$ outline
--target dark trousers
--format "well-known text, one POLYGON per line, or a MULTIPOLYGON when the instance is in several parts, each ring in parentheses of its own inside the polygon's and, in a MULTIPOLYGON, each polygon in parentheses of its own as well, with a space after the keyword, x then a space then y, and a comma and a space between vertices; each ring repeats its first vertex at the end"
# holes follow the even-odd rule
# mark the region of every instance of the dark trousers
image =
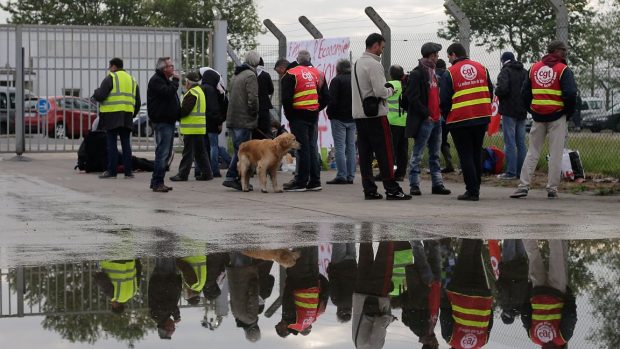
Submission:
POLYGON ((192 163, 193 163, 195 159, 200 169, 205 169, 209 172, 200 173, 207 176, 211 173, 211 167, 206 153, 204 143, 204 135, 184 135, 183 138, 184 146, 181 161, 179 167, 179 176, 187 178, 191 170, 192 163))
POLYGON ((393 152, 396 163, 396 169, 393 175, 397 178, 402 178, 405 176, 408 163, 408 139, 405 135, 405 126, 390 126, 393 144, 393 152))
POLYGON ((442 125, 442 129, 441 152, 444 159, 444 168, 449 169, 454 169, 450 148, 450 143, 448 142, 448 138, 449 132, 450 132, 446 126, 445 121, 441 120, 442 125))
POLYGON ((123 127, 116 128, 106 131, 107 138, 108 166, 108 173, 114 176, 117 174, 118 158, 117 138, 120 137, 122 150, 122 159, 125 175, 132 175, 132 154, 130 137, 131 135, 131 130, 123 127))
POLYGON ((194 159, 195 177, 197 177, 201 174, 204 174, 208 176, 212 176, 213 174, 211 162, 211 156, 210 138, 208 134, 208 133, 203 136, 204 140, 204 147, 207 158, 209 164, 209 168, 207 169, 202 169, 196 160, 197 159, 194 159))
POLYGON ((295 178, 295 182, 299 185, 305 186, 309 184, 316 184, 320 183, 320 171, 318 155, 318 122, 312 122, 304 120, 290 120, 291 133, 294 135, 301 146, 296 154, 297 170, 295 178))
POLYGON ((258 123, 257 128, 253 130, 252 139, 269 139, 273 138, 271 130, 271 115, 269 110, 259 110, 258 115, 258 123))
POLYGON ((391 283, 394 258, 394 242, 380 242, 377 250, 376 258, 373 250, 372 243, 361 243, 359 250, 359 257, 357 278, 356 279, 355 292, 365 294, 379 296, 386 296, 391 290, 391 283))
POLYGON ((454 291, 471 290, 485 291, 489 290, 489 286, 483 265, 482 252, 483 241, 480 239, 461 239, 461 245, 459 251, 458 256, 454 270, 454 274, 447 288, 454 291))
POLYGON ((375 156, 379 165, 380 173, 386 193, 395 193, 402 190, 395 180, 393 168, 394 162, 393 158, 391 132, 389 124, 386 116, 377 117, 355 120, 356 124, 359 158, 360 171, 362 176, 362 182, 364 193, 372 193, 377 191, 377 187, 375 183, 372 171, 372 162, 375 156))
POLYGON ((452 135, 459 157, 467 192, 473 195, 479 195, 481 181, 482 167, 482 149, 485 133, 487 129, 487 125, 478 125, 476 126, 452 128, 450 131, 452 135))

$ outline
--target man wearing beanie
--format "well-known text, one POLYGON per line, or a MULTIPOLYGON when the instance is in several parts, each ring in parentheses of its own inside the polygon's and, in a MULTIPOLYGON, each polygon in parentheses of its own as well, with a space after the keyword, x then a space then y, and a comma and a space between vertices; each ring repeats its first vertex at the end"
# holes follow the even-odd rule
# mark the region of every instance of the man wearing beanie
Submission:
POLYGON ((516 191, 512 194, 510 198, 522 198, 528 195, 530 182, 536 168, 546 136, 549 136, 549 150, 550 156, 548 166, 547 197, 552 200, 558 197, 557 192, 561 177, 561 163, 564 145, 567 134, 567 118, 573 114, 576 103, 577 89, 573 73, 567 65, 566 59, 568 47, 563 41, 553 40, 547 47, 547 54, 538 62, 533 65, 529 72, 529 79, 526 80, 522 90, 522 96, 533 117, 533 123, 530 133, 528 150, 520 176, 520 183, 516 191))
POLYGON ((206 97, 200 85, 201 81, 201 75, 197 72, 189 72, 186 77, 186 82, 185 86, 187 91, 184 95, 179 116, 180 120, 179 130, 183 138, 184 146, 178 174, 170 178, 171 181, 187 181, 194 159, 202 172, 196 174, 196 180, 201 181, 207 181, 213 179, 211 168, 206 152, 204 137, 206 133, 206 97))
POLYGON ((495 94, 499 100, 499 112, 502 117, 502 123, 503 137, 505 146, 504 149, 506 156, 506 171, 498 176, 499 179, 506 180, 512 180, 517 178, 520 174, 527 150, 525 144, 525 137, 526 129, 525 125, 527 113, 527 109, 521 97, 521 88, 524 82, 527 78, 527 72, 524 68, 522 63, 516 60, 512 52, 504 52, 501 57, 502 68, 498 76, 495 90, 495 94))

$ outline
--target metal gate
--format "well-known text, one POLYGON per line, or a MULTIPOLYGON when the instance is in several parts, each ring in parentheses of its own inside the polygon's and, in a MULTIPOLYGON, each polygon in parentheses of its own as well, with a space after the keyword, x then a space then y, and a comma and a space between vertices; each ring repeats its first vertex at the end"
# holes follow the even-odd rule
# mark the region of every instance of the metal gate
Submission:
POLYGON ((0 31, 0 73, 0 152, 52 152, 77 151, 82 139, 89 131, 98 114, 97 104, 89 99, 106 75, 109 60, 114 57, 123 58, 125 70, 133 76, 138 83, 143 106, 134 121, 132 148, 138 151, 154 149, 154 142, 146 111, 146 98, 148 81, 154 73, 155 64, 158 57, 171 57, 177 70, 182 73, 207 65, 211 60, 209 56, 209 44, 212 38, 210 29, 116 27, 31 25, 1 25, 0 31), (19 113, 21 100, 23 100, 23 114, 19 113), (24 98, 19 98, 22 85, 24 98))

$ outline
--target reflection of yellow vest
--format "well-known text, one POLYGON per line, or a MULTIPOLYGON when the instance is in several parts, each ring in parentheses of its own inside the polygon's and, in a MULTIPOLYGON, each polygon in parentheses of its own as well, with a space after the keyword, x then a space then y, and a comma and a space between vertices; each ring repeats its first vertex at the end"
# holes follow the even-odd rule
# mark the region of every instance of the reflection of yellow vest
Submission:
POLYGON ((392 296, 397 296, 403 293, 406 289, 406 275, 405 266, 413 264, 413 253, 411 247, 410 249, 399 251, 394 251, 394 261, 392 275, 393 291, 389 294, 392 296))
POLYGON ((192 285, 187 284, 184 280, 186 286, 192 290, 198 292, 202 291, 206 283, 207 279, 207 257, 203 255, 202 256, 191 256, 182 258, 180 259, 184 261, 189 264, 190 264, 196 276, 197 281, 192 285))
POLYGON ((111 300, 120 303, 125 303, 131 299, 138 291, 137 282, 137 273, 135 260, 126 262, 110 261, 104 261, 100 264, 103 270, 112 282, 114 289, 114 293, 111 300))
POLYGON ((200 86, 195 86, 184 94, 184 98, 190 93, 196 97, 196 102, 193 109, 190 114, 180 119, 180 131, 182 135, 206 135, 206 98, 202 89, 200 86))
POLYGON ((104 113, 117 112, 125 112, 134 113, 136 100, 135 99, 137 84, 133 77, 124 71, 121 70, 109 73, 112 79, 112 89, 106 99, 101 103, 100 112, 104 113))
POLYGON ((390 125, 406 127, 407 112, 400 108, 400 101, 403 90, 401 81, 393 80, 388 82, 394 86, 394 94, 386 100, 389 108, 387 117, 390 125))

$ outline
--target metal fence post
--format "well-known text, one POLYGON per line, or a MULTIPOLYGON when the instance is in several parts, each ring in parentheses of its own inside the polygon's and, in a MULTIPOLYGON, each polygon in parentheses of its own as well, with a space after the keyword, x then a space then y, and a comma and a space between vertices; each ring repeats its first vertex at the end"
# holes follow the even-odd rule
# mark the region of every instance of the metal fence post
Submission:
MULTIPOLYGON (((221 20, 221 15, 218 9, 216 12, 216 19, 214 22, 213 47, 213 59, 214 59, 212 67, 221 74, 225 77, 227 77, 227 58, 228 50, 227 29, 228 25, 226 20, 221 20)), ((227 79, 224 79, 225 84, 227 85, 227 79)))
POLYGON ((465 48, 469 56, 470 53, 470 41, 471 27, 470 20, 457 4, 452 0, 445 0, 444 6, 447 10, 450 15, 454 17, 458 24, 459 30, 459 41, 465 48))
POLYGON ((19 318, 24 316, 24 291, 25 282, 24 273, 24 269, 21 265, 20 267, 15 268, 16 276, 16 283, 15 288, 16 292, 17 310, 17 314, 19 318))
POLYGON ((24 48, 22 44, 22 27, 18 25, 15 32, 15 48, 16 58, 15 81, 15 86, 16 92, 15 99, 15 126, 16 148, 16 153, 18 157, 21 157, 25 150, 25 140, 24 117, 24 48))
POLYGON ((265 19, 263 22, 264 24, 271 33, 277 38, 279 43, 279 47, 278 52, 279 58, 285 58, 287 55, 287 41, 286 37, 275 25, 270 19, 265 19))
POLYGON ((554 8, 556 20, 556 39, 568 43, 569 35, 569 22, 568 11, 565 5, 563 0, 547 0, 552 6, 554 8))
POLYGON ((314 39, 322 39, 323 37, 322 33, 314 26, 306 16, 300 16, 298 20, 307 31, 312 35, 314 39))
POLYGON ((366 14, 380 30, 382 35, 385 40, 385 47, 381 58, 384 69, 385 74, 387 79, 389 79, 389 68, 391 65, 391 48, 392 44, 391 35, 391 29, 378 13, 374 9, 374 8, 370 6, 365 8, 365 12, 366 14))
POLYGON ((235 65, 240 66, 242 63, 240 59, 235 52, 232 46, 230 45, 228 45, 227 49, 228 55, 233 61, 235 65))

